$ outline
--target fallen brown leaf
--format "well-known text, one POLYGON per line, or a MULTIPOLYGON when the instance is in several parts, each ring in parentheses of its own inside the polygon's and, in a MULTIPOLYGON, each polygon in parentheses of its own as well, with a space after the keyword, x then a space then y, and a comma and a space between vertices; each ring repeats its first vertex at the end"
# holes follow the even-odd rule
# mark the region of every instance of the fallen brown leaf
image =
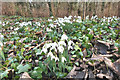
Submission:
POLYGON ((19 80, 35 80, 31 78, 27 72, 25 72, 21 74, 19 80))
POLYGON ((101 79, 113 80, 112 79, 112 77, 108 75, 104 74, 100 74, 102 73, 96 75, 96 76, 101 79))
POLYGON ((35 35, 43 35, 43 30, 39 31, 41 32, 36 32, 35 35))
POLYGON ((119 76, 120 76, 120 59, 113 63, 112 64, 111 60, 106 57, 104 57, 104 61, 107 66, 116 74, 119 76))

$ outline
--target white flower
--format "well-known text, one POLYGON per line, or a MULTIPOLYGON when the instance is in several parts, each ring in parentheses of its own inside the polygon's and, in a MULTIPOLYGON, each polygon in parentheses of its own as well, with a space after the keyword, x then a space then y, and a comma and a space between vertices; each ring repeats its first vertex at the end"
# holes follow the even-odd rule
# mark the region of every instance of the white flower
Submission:
POLYGON ((51 18, 54 18, 54 16, 51 16, 51 18))
POLYGON ((74 42, 70 40, 68 43, 68 50, 73 49, 72 43, 74 46, 74 42))
POLYGON ((58 47, 58 45, 55 41, 54 43, 51 43, 52 48, 51 46, 50 50, 53 50, 54 49, 56 53, 57 51, 56 47, 58 47))
POLYGON ((77 19, 76 22, 81 23, 83 21, 81 19, 77 19))
POLYGON ((36 55, 41 55, 42 52, 37 52, 36 55))
POLYGON ((14 23, 17 24, 19 24, 19 22, 14 23))
POLYGON ((60 60, 59 59, 58 57, 55 57, 55 62, 60 60))
POLYGON ((47 25, 53 28, 57 26, 55 25, 51 23, 52 24, 47 25))
POLYGON ((3 46, 3 44, 0 40, 0 46, 3 46))
POLYGON ((61 59, 64 64, 64 61, 66 61, 66 58, 65 57, 61 57, 63 58, 61 59))
POLYGON ((78 16, 75 15, 74 17, 76 18, 78 16))
POLYGON ((49 32, 53 31, 49 28, 46 28, 47 33, 48 32, 49 32))
POLYGON ((53 53, 52 52, 49 52, 47 55, 47 57, 51 56, 49 57, 53 56, 53 53))
POLYGON ((59 41, 58 44, 60 46, 64 45, 65 47, 66 45, 67 44, 63 41, 59 41))
POLYGON ((30 4, 33 0, 29 0, 30 4))
POLYGON ((68 38, 66 34, 63 34, 61 38, 61 40, 67 40, 68 38))
POLYGON ((74 22, 77 20, 73 19, 74 22))
POLYGON ((5 26, 7 24, 4 23, 1 25, 5 26))
POLYGON ((79 19, 81 19, 81 16, 78 16, 79 19))
POLYGON ((68 43, 68 45, 70 45, 74 44, 74 42, 70 40, 68 43))
POLYGON ((3 40, 4 38, 4 37, 0 32, 0 40, 3 40))
POLYGON ((46 55, 47 51, 47 48, 42 48, 41 53, 44 52, 46 55))
POLYGON ((49 48, 51 45, 51 43, 48 43, 44 45, 43 48, 49 48))
POLYGON ((9 33, 11 34, 17 34, 17 32, 15 31, 11 32, 9 33))
POLYGON ((18 27, 13 30, 17 31, 19 28, 18 27))
POLYGON ((35 22, 36 25, 41 26, 40 22, 35 22))
POLYGON ((52 22, 52 19, 48 19, 49 22, 52 22))
POLYGON ((30 25, 32 25, 32 22, 30 21, 27 23, 30 25))
POLYGON ((72 46, 68 46, 68 50, 73 49, 73 47, 72 46))
POLYGON ((64 47, 63 46, 59 46, 58 49, 60 53, 63 53, 64 49, 64 47))
POLYGON ((47 55, 48 58, 50 55, 52 61, 53 58, 54 59, 56 59, 57 60, 55 56, 54 56, 52 52, 49 52, 47 55))
POLYGON ((73 18, 72 17, 71 14, 68 18, 69 19, 73 18))
POLYGON ((1 20, 0 23, 1 24, 2 24, 1 20))
POLYGON ((87 18, 86 19, 88 20, 89 19, 89 15, 85 17, 87 18))
POLYGON ((11 31, 13 28, 14 27, 10 27, 11 31))

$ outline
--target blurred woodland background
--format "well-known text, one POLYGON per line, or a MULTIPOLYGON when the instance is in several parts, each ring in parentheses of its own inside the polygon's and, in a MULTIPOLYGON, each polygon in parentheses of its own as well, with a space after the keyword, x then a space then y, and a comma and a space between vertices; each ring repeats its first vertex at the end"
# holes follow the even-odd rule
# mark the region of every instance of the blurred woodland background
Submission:
POLYGON ((27 2, 0 2, 0 6, 1 8, 0 10, 2 15, 18 15, 28 17, 50 17, 48 16, 62 17, 71 15, 75 16, 74 15, 78 16, 78 15, 83 17, 83 18, 88 15, 90 16, 97 15, 99 16, 97 17, 101 17, 106 16, 106 17, 111 16, 119 16, 120 18, 120 2, 58 2, 60 3, 56 2, 31 2, 33 3, 27 2))

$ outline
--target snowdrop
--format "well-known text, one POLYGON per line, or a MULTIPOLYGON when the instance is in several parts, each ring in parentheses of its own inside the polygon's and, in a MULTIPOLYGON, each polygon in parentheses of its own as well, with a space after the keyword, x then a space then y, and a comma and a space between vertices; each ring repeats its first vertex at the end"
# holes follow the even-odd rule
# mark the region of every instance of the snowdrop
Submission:
POLYGON ((48 32, 52 32, 52 31, 50 28, 46 28, 47 33, 48 32))
POLYGON ((81 23, 83 21, 81 19, 77 19, 76 22, 81 23))
POLYGON ((47 52, 47 50, 50 46, 51 48, 51 43, 48 43, 43 46, 40 54, 43 52, 46 54, 47 52))
POLYGON ((51 57, 51 60, 55 59, 55 61, 59 61, 59 58, 54 56, 52 52, 49 52, 47 55, 47 57, 51 57))
POLYGON ((65 20, 65 22, 72 24, 73 23, 69 20, 65 20))
POLYGON ((64 49, 64 47, 62 46, 58 46, 58 49, 60 53, 63 53, 64 49))
POLYGON ((75 14, 74 18, 78 17, 76 16, 75 14))
POLYGON ((0 24, 2 24, 2 21, 0 21, 0 24))
POLYGON ((74 22, 77 20, 73 19, 73 23, 74 22))
POLYGON ((51 18, 54 18, 54 16, 51 16, 51 18))
POLYGON ((36 22, 34 23, 38 26, 41 26, 40 22, 36 22))
POLYGON ((63 34, 61 38, 61 40, 67 40, 68 38, 66 34, 63 34))
POLYGON ((49 22, 52 22, 52 19, 48 19, 49 22))
POLYGON ((0 40, 0 47, 4 45, 3 44, 0 40))
POLYGON ((81 16, 78 16, 78 19, 81 19, 81 16))
POLYGON ((19 24, 19 22, 14 23, 17 24, 19 24))
POLYGON ((64 61, 66 61, 66 58, 65 57, 61 57, 63 58, 61 59, 64 64, 64 61))
POLYGON ((59 59, 58 57, 55 57, 55 62, 60 60, 59 59))
POLYGON ((13 30, 17 31, 19 28, 18 27, 13 30))
POLYGON ((68 50, 73 49, 72 43, 74 46, 74 42, 70 40, 68 43, 68 50))
POLYGON ((62 22, 65 22, 63 18, 58 18, 58 21, 61 25, 65 26, 66 25, 62 22))
POLYGON ((17 34, 17 32, 15 31, 11 32, 9 33, 11 34, 17 34))
POLYGON ((2 26, 3 26, 7 25, 3 22, 2 26))
POLYGON ((51 23, 52 24, 47 25, 53 28, 55 28, 57 26, 55 25, 51 23))
POLYGON ((14 27, 10 27, 11 31, 13 28, 14 27))
POLYGON ((88 20, 89 19, 89 15, 85 17, 87 18, 86 19, 88 20))
POLYGON ((23 22, 18 25, 22 27, 25 26, 26 26, 30 24, 30 21, 29 23, 27 22, 23 22))
POLYGON ((46 55, 47 51, 47 48, 42 48, 40 55, 43 51, 46 55))
POLYGON ((51 46, 50 50, 53 50, 54 49, 56 53, 57 51, 56 47, 58 47, 58 45, 55 41, 54 43, 51 43, 52 48, 51 46))
POLYGON ((49 52, 47 55, 47 57, 51 56, 49 57, 54 56, 52 52, 49 52))
POLYGON ((60 46, 64 45, 65 47, 66 45, 67 44, 63 41, 59 41, 58 44, 60 46))
POLYGON ((1 42, 4 38, 4 37, 0 32, 0 40, 1 42))
POLYGON ((51 45, 51 43, 47 43, 42 47, 45 48, 49 48, 51 45))
POLYGON ((32 25, 32 22, 30 21, 27 23, 30 25, 32 25))
POLYGON ((33 0, 29 0, 30 4, 33 0))

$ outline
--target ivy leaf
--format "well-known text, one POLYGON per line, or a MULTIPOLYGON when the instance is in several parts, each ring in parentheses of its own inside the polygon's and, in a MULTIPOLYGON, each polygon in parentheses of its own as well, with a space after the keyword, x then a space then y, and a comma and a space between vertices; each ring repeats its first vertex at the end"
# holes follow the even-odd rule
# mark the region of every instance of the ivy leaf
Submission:
POLYGON ((75 54, 76 51, 72 51, 72 53, 71 51, 72 55, 75 54))
POLYGON ((7 70, 2 73, 0 73, 0 79, 5 78, 3 77, 8 77, 8 70, 7 70))
POLYGON ((56 72, 56 76, 59 78, 62 78, 66 76, 67 74, 68 73, 56 72))
POLYGON ((79 62, 76 62, 75 65, 78 66, 79 66, 79 62))
POLYGON ((29 71, 27 70, 31 68, 32 67, 28 64, 24 65, 24 67, 21 63, 19 66, 17 66, 18 71, 19 69, 18 73, 25 72, 29 71))
POLYGON ((42 75, 43 69, 39 67, 35 67, 33 72, 32 73, 33 76, 38 78, 42 78, 42 75))

